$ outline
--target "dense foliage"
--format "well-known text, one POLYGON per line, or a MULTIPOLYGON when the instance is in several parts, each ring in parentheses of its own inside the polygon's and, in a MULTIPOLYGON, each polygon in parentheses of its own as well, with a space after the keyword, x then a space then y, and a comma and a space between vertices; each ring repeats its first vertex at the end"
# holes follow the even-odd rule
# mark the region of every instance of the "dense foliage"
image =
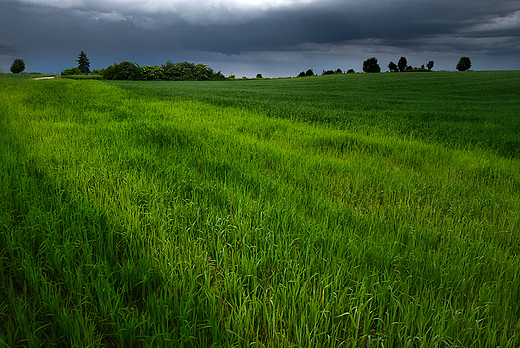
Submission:
POLYGON ((67 69, 66 69, 61 72, 61 76, 62 76, 81 75, 82 73, 79 67, 75 67, 67 69))
POLYGON ((101 71, 101 75, 106 79, 111 80, 156 80, 179 81, 208 81, 225 80, 224 76, 220 71, 215 72, 209 67, 205 65, 186 62, 173 63, 170 61, 161 66, 150 66, 146 65, 141 67, 134 63, 128 62, 123 62, 112 65, 101 71))
POLYGON ((471 67, 471 61, 469 57, 461 57, 459 61, 456 66, 456 69, 460 71, 466 71, 470 69, 471 67))
POLYGON ((398 64, 396 64, 392 61, 388 64, 388 68, 390 72, 420 72, 431 71, 434 65, 434 61, 429 61, 426 66, 428 67, 427 71, 425 65, 422 65, 420 68, 407 65, 408 63, 406 57, 401 57, 398 62, 398 64))
POLYGON ((390 72, 399 72, 399 69, 397 65, 392 61, 388 64, 388 68, 390 72))
POLYGON ((381 70, 380 66, 379 66, 377 58, 373 57, 368 59, 363 62, 363 71, 366 73, 379 73, 381 70))
POLYGON ((408 64, 407 61, 406 57, 402 56, 404 57, 400 57, 400 58, 397 65, 400 72, 404 72, 405 71, 408 64))
POLYGON ((21 59, 15 59, 12 64, 10 68, 10 71, 13 73, 20 73, 24 71, 25 69, 25 64, 23 60, 21 59))
POLYGON ((310 68, 306 71, 301 71, 298 75, 298 77, 304 77, 313 76, 315 75, 313 69, 310 68))
POLYGON ((141 78, 141 74, 139 66, 131 62, 126 61, 114 64, 102 70, 101 71, 101 75, 104 79, 113 80, 138 80, 141 78))

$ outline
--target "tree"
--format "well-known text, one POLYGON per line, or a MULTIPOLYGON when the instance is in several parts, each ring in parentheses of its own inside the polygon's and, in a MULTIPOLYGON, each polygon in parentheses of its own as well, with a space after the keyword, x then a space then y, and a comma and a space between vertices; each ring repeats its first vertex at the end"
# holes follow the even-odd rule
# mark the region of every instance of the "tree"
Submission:
POLYGON ((431 61, 431 60, 427 63, 427 67, 429 71, 431 71, 434 65, 434 61, 431 61))
POLYGON ((341 74, 344 72, 339 68, 337 68, 335 72, 335 74, 341 74))
POLYGON ((257 79, 262 79, 263 77, 261 73, 258 73, 256 76, 257 79))
POLYGON ((90 62, 86 54, 82 51, 81 51, 78 56, 77 63, 78 61, 78 67, 80 70, 82 74, 87 75, 90 73, 90 62))
POLYGON ((403 56, 402 58, 401 56, 398 62, 398 67, 400 72, 404 72, 406 70, 407 66, 407 59, 403 56))
POLYGON ((390 72, 398 72, 399 70, 397 65, 392 61, 388 64, 388 68, 390 72))
POLYGON ((347 74, 355 74, 355 70, 353 69, 349 69, 347 72, 347 74))
POLYGON ((20 73, 24 71, 25 69, 25 64, 23 60, 21 59, 15 59, 10 68, 10 71, 13 73, 20 73))
POLYGON ((309 69, 305 72, 305 76, 314 76, 314 74, 313 69, 309 69))
POLYGON ((471 62, 469 57, 461 57, 456 67, 456 69, 460 71, 464 71, 469 70, 471 66, 471 62))
POLYGON ((363 71, 366 73, 379 73, 381 70, 380 66, 379 66, 377 58, 373 57, 368 59, 363 62, 363 71))

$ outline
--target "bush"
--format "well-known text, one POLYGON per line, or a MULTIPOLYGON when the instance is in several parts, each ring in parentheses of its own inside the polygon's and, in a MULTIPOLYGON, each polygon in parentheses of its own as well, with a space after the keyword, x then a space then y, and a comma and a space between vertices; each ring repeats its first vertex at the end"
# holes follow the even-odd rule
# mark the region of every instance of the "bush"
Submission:
POLYGON ((135 80, 139 79, 140 75, 140 71, 139 67, 135 64, 127 61, 125 61, 118 64, 114 64, 106 68, 102 73, 103 78, 109 80, 135 80))
POLYGON ((208 80, 225 80, 225 76, 219 71, 214 73, 213 69, 208 66, 201 64, 194 65, 194 63, 184 62, 172 63, 171 61, 167 61, 167 63, 162 66, 164 73, 164 79, 172 81, 189 80, 207 81, 208 80))
POLYGON ((106 70, 104 69, 95 69, 91 71, 91 75, 103 75, 103 72, 106 70))
POLYGON ((363 71, 366 73, 378 73, 382 70, 381 69, 378 63, 377 58, 373 57, 368 59, 363 62, 363 71))
POLYGON ((349 69, 347 72, 347 74, 355 74, 355 70, 353 69, 349 69))
POLYGON ((61 76, 62 76, 81 75, 82 73, 79 67, 76 67, 72 68, 66 69, 61 72, 61 76))
POLYGON ((322 75, 333 75, 334 73, 334 71, 333 70, 329 70, 325 71, 325 69, 322 73, 322 75))
POLYGON ((423 65, 421 68, 416 67, 408 66, 404 72, 427 72, 430 70, 426 70, 423 65))

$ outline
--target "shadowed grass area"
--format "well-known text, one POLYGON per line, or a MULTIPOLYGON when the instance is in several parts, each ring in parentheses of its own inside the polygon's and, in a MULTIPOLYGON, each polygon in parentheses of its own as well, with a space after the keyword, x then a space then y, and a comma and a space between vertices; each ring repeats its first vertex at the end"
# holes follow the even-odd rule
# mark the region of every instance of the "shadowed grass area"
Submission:
MULTIPOLYGON (((0 340, 4 345, 53 346, 276 346, 495 346, 515 347, 520 343, 519 202, 520 164, 514 156, 502 157, 494 148, 453 146, 409 136, 369 123, 362 130, 296 121, 273 113, 267 118, 264 106, 255 110, 256 98, 246 108, 205 101, 212 85, 217 96, 225 88, 261 89, 260 81, 201 84, 206 97, 194 100, 172 97, 183 84, 113 83, 65 80, 36 81, 0 79, 0 227, 0 340)), ((325 86, 337 80, 312 79, 325 86)), ((278 81, 268 81, 267 89, 274 90, 278 81)), ((293 80, 283 82, 284 92, 293 80)), ((514 119, 506 107, 501 112, 514 119)))

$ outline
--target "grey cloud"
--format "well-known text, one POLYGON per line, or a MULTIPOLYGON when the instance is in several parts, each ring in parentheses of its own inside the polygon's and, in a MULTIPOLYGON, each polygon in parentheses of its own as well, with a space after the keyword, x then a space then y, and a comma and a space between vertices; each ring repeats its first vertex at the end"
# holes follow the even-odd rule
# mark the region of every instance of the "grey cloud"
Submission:
MULTIPOLYGON (((106 61, 149 59, 147 65, 164 58, 184 60, 183 57, 206 57, 210 52, 223 53, 218 59, 248 62, 251 55, 263 56, 267 65, 269 57, 282 56, 283 52, 305 54, 337 62, 341 55, 349 55, 358 59, 365 54, 397 55, 401 52, 449 53, 455 55, 469 52, 477 54, 500 55, 520 54, 520 5, 517 0, 482 0, 477 2, 468 0, 425 0, 333 0, 311 1, 278 7, 249 8, 226 4, 224 0, 171 2, 169 6, 161 1, 147 2, 132 0, 128 2, 62 0, 49 7, 47 0, 28 0, 24 2, 9 0, 0 0, 0 47, 7 39, 12 45, 9 50, 28 54, 36 52, 49 55, 53 52, 70 55, 82 50, 94 53, 106 61)), ((255 60, 255 67, 262 63, 255 60)))

